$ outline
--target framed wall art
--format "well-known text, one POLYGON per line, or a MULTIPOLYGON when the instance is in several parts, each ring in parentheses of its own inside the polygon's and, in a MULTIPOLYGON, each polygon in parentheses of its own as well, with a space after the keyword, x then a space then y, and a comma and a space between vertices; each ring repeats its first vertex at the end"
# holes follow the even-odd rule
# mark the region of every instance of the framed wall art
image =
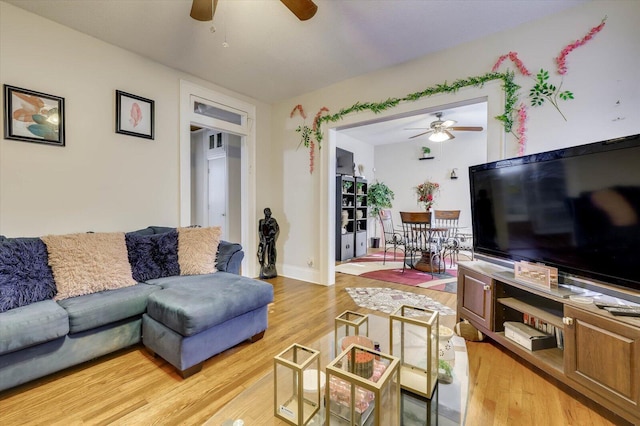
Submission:
POLYGON ((116 90, 116 133, 119 133, 149 139, 154 139, 154 101, 152 100, 116 90))
POLYGON ((64 98, 4 84, 4 138, 7 139, 61 146, 65 146, 65 139, 64 98))

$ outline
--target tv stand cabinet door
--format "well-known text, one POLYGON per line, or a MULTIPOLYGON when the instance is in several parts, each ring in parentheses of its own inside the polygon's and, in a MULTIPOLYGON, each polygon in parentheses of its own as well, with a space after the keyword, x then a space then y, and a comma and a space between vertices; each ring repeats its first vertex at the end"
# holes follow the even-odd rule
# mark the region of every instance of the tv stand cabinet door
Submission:
POLYGON ((635 415, 640 421, 640 328, 565 305, 565 324, 564 331, 565 337, 564 360, 565 373, 568 378, 587 388, 606 400, 603 405, 611 407, 608 401, 635 415))
POLYGON ((458 316, 468 320, 478 328, 484 329, 486 331, 493 331, 492 323, 493 321, 493 281, 490 277, 460 266, 458 272, 458 316))

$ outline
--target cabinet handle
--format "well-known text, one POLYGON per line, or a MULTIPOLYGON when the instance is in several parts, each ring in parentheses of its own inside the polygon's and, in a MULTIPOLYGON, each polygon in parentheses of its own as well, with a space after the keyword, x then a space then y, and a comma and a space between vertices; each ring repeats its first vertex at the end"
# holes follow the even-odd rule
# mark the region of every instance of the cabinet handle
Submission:
POLYGON ((562 320, 563 324, 570 326, 573 325, 574 319, 570 317, 563 317, 562 320))
POLYGON ((491 290, 491 286, 489 285, 484 285, 484 287, 483 287, 485 291, 487 291, 491 290))

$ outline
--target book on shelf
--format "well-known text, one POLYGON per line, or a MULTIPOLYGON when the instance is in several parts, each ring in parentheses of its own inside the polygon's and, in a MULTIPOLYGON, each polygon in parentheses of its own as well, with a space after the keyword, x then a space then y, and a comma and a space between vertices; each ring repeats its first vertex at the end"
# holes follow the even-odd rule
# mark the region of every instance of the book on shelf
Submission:
POLYGON ((556 340, 556 344, 559 349, 564 349, 564 339, 563 330, 560 328, 548 323, 541 319, 527 313, 523 313, 523 323, 538 330, 551 336, 554 336, 556 340))
POLYGON ((505 337, 526 348, 532 351, 544 349, 553 348, 557 345, 554 337, 521 322, 512 322, 508 321, 504 323, 505 331, 505 337))

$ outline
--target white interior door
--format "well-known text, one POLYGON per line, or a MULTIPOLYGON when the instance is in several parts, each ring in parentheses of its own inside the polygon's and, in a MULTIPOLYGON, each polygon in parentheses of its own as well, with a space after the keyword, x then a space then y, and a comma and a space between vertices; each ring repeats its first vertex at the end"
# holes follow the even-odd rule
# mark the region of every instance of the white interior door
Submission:
POLYGON ((222 229, 222 239, 226 239, 227 221, 227 187, 228 189, 227 181, 226 158, 221 156, 221 158, 211 159, 208 162, 208 198, 209 202, 208 215, 208 226, 220 226, 222 229))

